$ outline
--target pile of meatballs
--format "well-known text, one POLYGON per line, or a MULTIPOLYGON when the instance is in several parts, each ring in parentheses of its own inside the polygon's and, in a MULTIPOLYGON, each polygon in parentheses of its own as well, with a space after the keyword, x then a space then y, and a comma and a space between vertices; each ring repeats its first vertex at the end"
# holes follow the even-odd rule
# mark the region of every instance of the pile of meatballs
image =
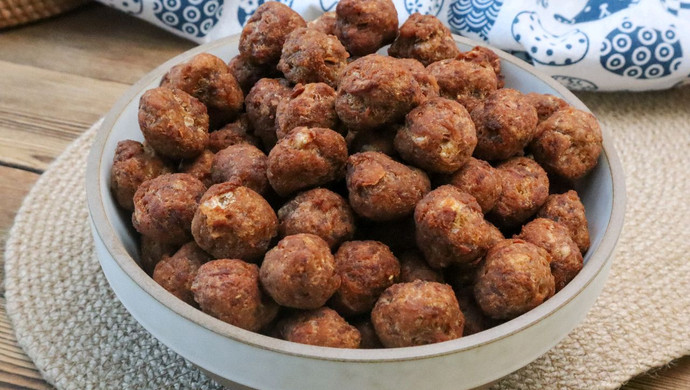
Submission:
POLYGON ((141 265, 157 283, 186 303, 234 326, 299 343, 344 348, 406 347, 440 342, 479 332, 527 312, 560 291, 581 270, 589 239, 585 210, 571 184, 595 167, 603 146, 597 119, 556 97, 504 88, 500 59, 494 52, 481 46, 461 53, 447 28, 434 16, 414 14, 398 29, 398 15, 391 0, 341 0, 335 10, 310 23, 280 2, 266 2, 257 9, 242 32, 238 55, 228 61, 204 52, 169 70, 158 87, 145 92, 140 100, 138 118, 145 142, 123 141, 117 145, 111 173, 112 193, 122 209, 132 212, 132 225, 141 235, 141 265), (388 56, 375 53, 389 43, 388 56))

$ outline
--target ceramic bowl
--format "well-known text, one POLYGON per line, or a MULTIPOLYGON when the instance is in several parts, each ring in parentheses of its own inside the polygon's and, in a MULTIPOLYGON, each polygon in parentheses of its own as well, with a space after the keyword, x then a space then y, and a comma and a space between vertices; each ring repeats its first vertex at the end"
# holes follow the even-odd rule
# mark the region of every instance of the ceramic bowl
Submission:
MULTIPOLYGON (((87 173, 87 195, 97 256, 113 290, 135 319, 159 340, 221 382, 235 388, 246 386, 261 389, 321 389, 330 388, 353 389, 469 389, 486 385, 526 365, 550 349, 582 320, 602 289, 613 259, 613 250, 622 227, 625 201, 624 176, 610 136, 603 128, 603 151, 597 167, 575 186, 586 208, 592 242, 591 248, 586 255, 584 268, 567 286, 546 302, 522 316, 480 333, 454 340, 430 345, 395 349, 359 350, 329 348, 297 344, 257 334, 229 325, 185 304, 156 284, 138 265, 137 240, 127 214, 118 209, 109 188, 110 169, 117 142, 126 139, 143 140, 137 121, 138 100, 144 91, 157 86, 163 74, 172 66, 202 52, 208 52, 227 60, 238 53, 238 35, 197 47, 168 61, 141 79, 117 102, 105 119, 89 155, 87 173)), ((549 93, 561 97, 577 108, 587 110, 584 104, 558 83, 517 58, 496 49, 501 60, 507 86, 525 92, 549 93)), ((477 43, 461 37, 454 37, 461 50, 470 50, 477 43)))

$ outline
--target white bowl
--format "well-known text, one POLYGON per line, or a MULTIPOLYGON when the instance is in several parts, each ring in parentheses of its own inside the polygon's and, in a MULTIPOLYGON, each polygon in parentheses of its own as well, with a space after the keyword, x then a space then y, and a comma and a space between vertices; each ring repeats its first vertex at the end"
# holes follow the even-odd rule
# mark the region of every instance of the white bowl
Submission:
MULTIPOLYGON (((592 242, 591 248, 586 255, 584 267, 571 283, 549 300, 522 316, 480 333, 454 340, 425 346, 372 350, 350 350, 303 345, 268 337, 229 325, 183 303, 157 284, 139 267, 136 240, 127 214, 118 209, 109 188, 110 169, 117 142, 126 139, 143 140, 137 121, 138 100, 144 91, 157 86, 162 75, 172 66, 202 52, 208 52, 227 60, 238 53, 238 35, 197 47, 168 61, 137 82, 115 105, 107 116, 89 155, 87 173, 87 195, 97 256, 111 287, 134 318, 163 343, 223 383, 237 388, 239 384, 261 389, 321 389, 330 388, 353 389, 470 389, 488 384, 524 366, 550 349, 582 320, 602 289, 611 265, 614 247, 622 227, 625 201, 624 175, 609 134, 603 129, 604 151, 595 170, 575 186, 586 208, 592 242)), ((549 93, 561 97, 577 108, 587 110, 583 103, 558 83, 511 55, 495 50, 501 58, 507 86, 525 92, 549 93)), ((456 36, 458 47, 468 51, 476 42, 456 36)))

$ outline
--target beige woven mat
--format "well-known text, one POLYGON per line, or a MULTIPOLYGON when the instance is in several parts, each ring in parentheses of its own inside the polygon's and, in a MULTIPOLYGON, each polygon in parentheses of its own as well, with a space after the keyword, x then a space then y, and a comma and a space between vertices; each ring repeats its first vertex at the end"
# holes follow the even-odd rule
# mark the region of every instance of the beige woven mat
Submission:
MULTIPOLYGON (((626 172, 628 193, 626 220, 609 281, 587 319, 556 347, 538 360, 500 382, 498 388, 608 389, 617 387, 635 375, 690 353, 690 207, 688 203, 690 190, 690 88, 659 93, 582 95, 585 102, 613 135, 626 172)), ((92 128, 67 149, 41 178, 24 202, 8 239, 5 262, 7 310, 13 322, 19 342, 49 382, 62 389, 108 388, 159 388, 208 389, 218 387, 192 366, 153 338, 129 315, 111 291, 95 258, 88 225, 84 188, 85 159, 95 132, 92 128)))

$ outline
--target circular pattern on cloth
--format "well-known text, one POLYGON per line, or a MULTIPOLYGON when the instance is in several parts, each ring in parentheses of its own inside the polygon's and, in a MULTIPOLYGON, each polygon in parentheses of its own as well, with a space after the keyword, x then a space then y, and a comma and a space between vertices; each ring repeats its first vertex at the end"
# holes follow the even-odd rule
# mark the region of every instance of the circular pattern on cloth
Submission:
MULTIPOLYGON (((690 245, 687 229, 690 211, 686 198, 690 191, 686 170, 690 163, 690 130, 690 114, 683 103, 690 100, 690 87, 670 91, 633 94, 580 94, 581 99, 594 111, 603 126, 612 132, 626 172, 628 193, 626 220, 609 280, 602 294, 584 322, 554 348, 531 364, 505 378, 494 387, 501 389, 562 388, 614 389, 637 374, 690 353, 690 263, 686 258, 690 245)), ((60 389, 106 388, 153 388, 216 389, 218 385, 154 338, 131 317, 111 291, 95 257, 88 221, 84 188, 84 173, 87 154, 98 124, 72 144, 42 176, 25 200, 8 238, 5 265, 7 311, 14 325, 18 341, 48 381, 60 389)))

